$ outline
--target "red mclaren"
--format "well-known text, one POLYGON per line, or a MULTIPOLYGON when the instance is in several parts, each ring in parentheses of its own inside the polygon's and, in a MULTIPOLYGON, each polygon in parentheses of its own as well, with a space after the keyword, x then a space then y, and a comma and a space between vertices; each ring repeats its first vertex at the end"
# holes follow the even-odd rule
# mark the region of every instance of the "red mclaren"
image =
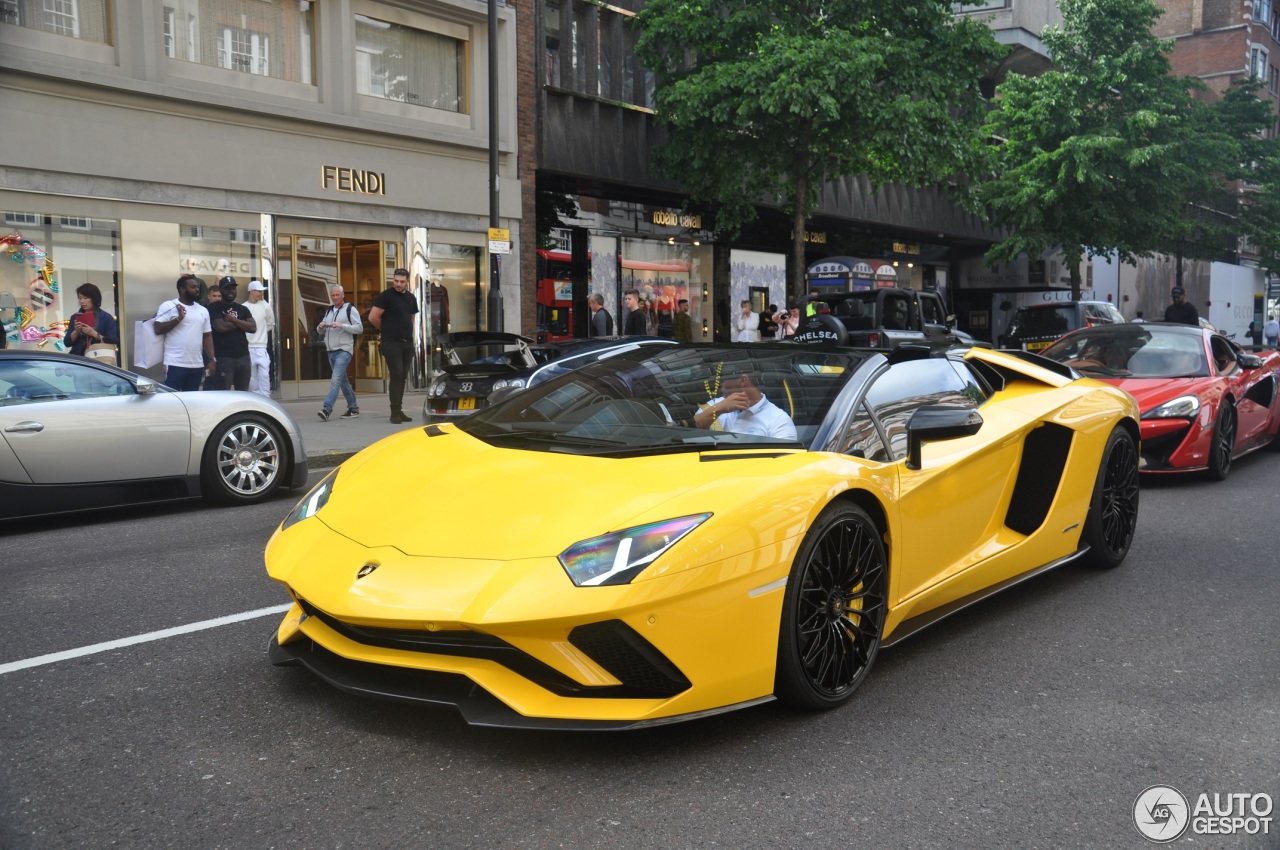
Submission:
POLYGON ((1280 351, 1249 353, 1213 329, 1158 323, 1102 325, 1072 332, 1041 353, 1086 375, 1113 384, 1134 396, 1141 411, 1141 472, 1168 473, 1203 470, 1216 481, 1226 478, 1235 459, 1265 445, 1280 449, 1280 351))

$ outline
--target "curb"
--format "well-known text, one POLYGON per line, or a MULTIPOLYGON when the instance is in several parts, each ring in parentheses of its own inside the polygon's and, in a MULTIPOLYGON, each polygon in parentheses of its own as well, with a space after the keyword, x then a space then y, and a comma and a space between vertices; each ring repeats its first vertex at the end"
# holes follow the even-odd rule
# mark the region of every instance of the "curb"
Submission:
POLYGON ((327 451, 307 455, 308 470, 330 469, 339 465, 355 455, 356 451, 327 451))

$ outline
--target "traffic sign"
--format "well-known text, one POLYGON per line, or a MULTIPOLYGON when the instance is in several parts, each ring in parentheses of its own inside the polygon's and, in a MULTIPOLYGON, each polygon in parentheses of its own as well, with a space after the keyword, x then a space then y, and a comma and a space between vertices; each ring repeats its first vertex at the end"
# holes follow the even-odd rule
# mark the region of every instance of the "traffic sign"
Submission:
POLYGON ((511 253, 511 242, 508 240, 500 240, 490 239, 488 242, 488 251, 493 254, 507 254, 511 253))
POLYGON ((491 228, 488 228, 488 240, 491 242, 511 242, 510 230, 503 228, 491 228))

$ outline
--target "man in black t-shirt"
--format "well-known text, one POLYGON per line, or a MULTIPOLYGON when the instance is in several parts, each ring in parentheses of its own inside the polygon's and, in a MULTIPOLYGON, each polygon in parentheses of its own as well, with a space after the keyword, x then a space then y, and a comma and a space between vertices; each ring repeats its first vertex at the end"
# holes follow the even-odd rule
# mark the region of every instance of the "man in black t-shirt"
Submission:
POLYGON ((1176 286, 1170 291, 1173 303, 1166 308, 1164 319, 1165 322, 1179 323, 1199 327, 1199 322, 1198 312, 1194 305, 1185 300, 1185 289, 1180 286, 1176 286))
POLYGON ((223 390, 233 389, 244 391, 248 389, 251 371, 251 363, 248 347, 247 334, 256 332, 256 323, 250 311, 243 305, 235 303, 238 286, 234 278, 227 276, 218 281, 222 299, 210 302, 209 312, 216 366, 214 381, 216 389, 223 390))
POLYGON ((414 316, 420 311, 415 296, 408 291, 409 273, 406 269, 396 269, 393 273, 392 287, 378 294, 368 316, 370 323, 379 329, 381 353, 386 363, 389 380, 390 421, 395 424, 411 422, 412 418, 405 415, 402 408, 406 377, 414 362, 414 316))

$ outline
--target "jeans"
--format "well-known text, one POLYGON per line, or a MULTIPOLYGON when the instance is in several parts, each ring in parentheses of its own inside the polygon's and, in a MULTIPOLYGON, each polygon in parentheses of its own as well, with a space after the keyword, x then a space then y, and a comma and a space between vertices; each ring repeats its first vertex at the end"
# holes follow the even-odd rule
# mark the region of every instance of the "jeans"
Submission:
POLYGON ((201 367, 189 367, 167 366, 164 384, 176 391, 200 391, 201 379, 206 370, 201 367))
POLYGON ((250 346, 249 351, 251 368, 249 386, 249 391, 258 393, 267 398, 271 398, 270 359, 267 349, 263 347, 250 346))
POLYGON ((414 343, 410 340, 383 339, 381 343, 381 351, 386 362, 389 379, 389 393, 390 409, 392 414, 403 413, 402 406, 407 374, 412 367, 414 358, 414 343))
POLYGON ((215 387, 220 390, 247 390, 249 386, 251 366, 249 356, 242 357, 228 357, 218 358, 214 380, 215 387))
POLYGON ((1275 347, 1280 339, 1275 336, 1266 336, 1266 342, 1267 346, 1275 347))
POLYGON ((340 389, 347 404, 348 410, 358 411, 358 404, 355 392, 349 381, 347 373, 349 365, 352 359, 352 353, 342 350, 327 351, 332 370, 331 385, 323 405, 323 409, 327 413, 331 412, 340 389))

